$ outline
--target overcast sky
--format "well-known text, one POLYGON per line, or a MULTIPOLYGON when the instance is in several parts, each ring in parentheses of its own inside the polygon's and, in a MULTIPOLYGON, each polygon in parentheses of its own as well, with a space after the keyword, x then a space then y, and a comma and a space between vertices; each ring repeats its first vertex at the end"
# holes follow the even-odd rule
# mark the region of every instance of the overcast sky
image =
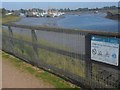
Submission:
POLYGON ((13 9, 19 9, 23 8, 23 9, 38 8, 46 9, 51 8, 58 8, 56 9, 63 8, 68 8, 72 9, 81 8, 94 8, 99 7, 110 6, 114 6, 112 5, 118 6, 118 3, 116 2, 3 2, 2 5, 2 7, 10 10, 13 9))

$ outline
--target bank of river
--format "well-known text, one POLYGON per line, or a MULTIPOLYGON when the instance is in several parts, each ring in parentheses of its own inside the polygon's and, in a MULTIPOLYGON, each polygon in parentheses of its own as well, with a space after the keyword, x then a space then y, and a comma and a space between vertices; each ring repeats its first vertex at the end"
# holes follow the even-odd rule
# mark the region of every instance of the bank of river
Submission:
POLYGON ((37 25, 48 26, 55 27, 70 28, 84 30, 95 30, 104 31, 117 32, 118 30, 118 21, 116 20, 112 20, 104 17, 107 15, 104 13, 100 13, 98 14, 89 14, 73 15, 64 15, 63 17, 49 18, 37 18, 31 17, 33 18, 27 18, 25 17, 20 20, 21 21, 16 22, 16 24, 30 25, 39 26, 37 25))
POLYGON ((6 16, 2 17, 2 23, 9 23, 19 21, 21 18, 18 16, 12 15, 8 15, 10 16, 6 16))

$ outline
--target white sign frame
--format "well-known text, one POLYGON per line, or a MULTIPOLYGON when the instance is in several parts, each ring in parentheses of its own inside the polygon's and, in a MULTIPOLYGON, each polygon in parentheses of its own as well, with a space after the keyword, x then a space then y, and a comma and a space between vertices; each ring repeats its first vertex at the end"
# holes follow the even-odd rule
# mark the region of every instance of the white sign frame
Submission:
POLYGON ((114 38, 112 38, 100 36, 92 36, 91 39, 91 60, 94 60, 99 62, 106 63, 112 65, 118 66, 119 64, 119 39, 117 38, 112 37, 114 38))

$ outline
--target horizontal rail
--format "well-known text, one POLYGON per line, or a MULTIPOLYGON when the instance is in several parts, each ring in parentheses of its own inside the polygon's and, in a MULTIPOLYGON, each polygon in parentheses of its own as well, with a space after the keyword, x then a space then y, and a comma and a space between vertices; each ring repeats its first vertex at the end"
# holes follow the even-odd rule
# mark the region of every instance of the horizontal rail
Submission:
POLYGON ((117 69, 119 67, 111 65, 97 62, 98 61, 90 60, 90 62, 88 57, 87 58, 85 54, 83 55, 84 54, 80 54, 68 51, 62 50, 57 48, 49 47, 51 46, 46 46, 41 44, 35 43, 29 42, 31 41, 26 41, 21 39, 17 39, 13 37, 11 37, 4 35, 3 38, 6 39, 4 38, 8 39, 8 38, 13 40, 13 43, 18 42, 26 44, 31 46, 35 46, 36 48, 40 48, 51 52, 63 55, 74 58, 76 59, 74 60, 79 59, 82 61, 87 61, 89 64, 89 62, 96 64, 103 65, 107 67, 110 67, 114 69, 117 69))
POLYGON ((20 39, 12 38, 8 36, 5 36, 4 34, 4 38, 8 38, 6 39, 10 38, 14 41, 12 42, 18 42, 28 44, 32 46, 33 45, 38 48, 44 49, 48 51, 49 51, 63 55, 68 56, 74 58, 80 59, 83 60, 84 59, 85 61, 85 55, 79 54, 73 52, 69 52, 64 50, 62 50, 55 48, 43 45, 39 44, 26 41, 20 39))
POLYGON ((98 31, 85 30, 73 29, 59 28, 51 27, 39 26, 35 26, 23 25, 19 25, 11 23, 7 24, 1 24, 4 26, 8 26, 20 28, 29 29, 35 30, 48 31, 57 32, 61 33, 74 34, 81 34, 88 35, 86 34, 97 35, 107 36, 110 37, 108 36, 116 37, 120 38, 120 32, 112 32, 98 31))

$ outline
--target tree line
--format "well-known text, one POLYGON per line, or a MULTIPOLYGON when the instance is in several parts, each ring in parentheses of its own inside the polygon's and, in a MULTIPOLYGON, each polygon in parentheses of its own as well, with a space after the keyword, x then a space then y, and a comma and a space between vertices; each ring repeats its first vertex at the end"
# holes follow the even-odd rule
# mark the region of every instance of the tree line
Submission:
MULTIPOLYGON (((98 7, 94 8, 82 8, 72 9, 68 8, 58 9, 54 9, 54 8, 50 10, 56 10, 62 12, 72 12, 76 11, 74 12, 87 11, 93 11, 106 10, 113 9, 111 10, 120 9, 119 5, 118 7, 116 6, 105 6, 107 7, 97 8, 98 7)), ((26 9, 12 10, 8 10, 4 8, 3 8, 1 9, 0 10, 0 11, 2 14, 3 15, 7 13, 12 12, 12 13, 17 12, 24 13, 32 11, 41 12, 45 11, 45 10, 38 8, 26 9)))

